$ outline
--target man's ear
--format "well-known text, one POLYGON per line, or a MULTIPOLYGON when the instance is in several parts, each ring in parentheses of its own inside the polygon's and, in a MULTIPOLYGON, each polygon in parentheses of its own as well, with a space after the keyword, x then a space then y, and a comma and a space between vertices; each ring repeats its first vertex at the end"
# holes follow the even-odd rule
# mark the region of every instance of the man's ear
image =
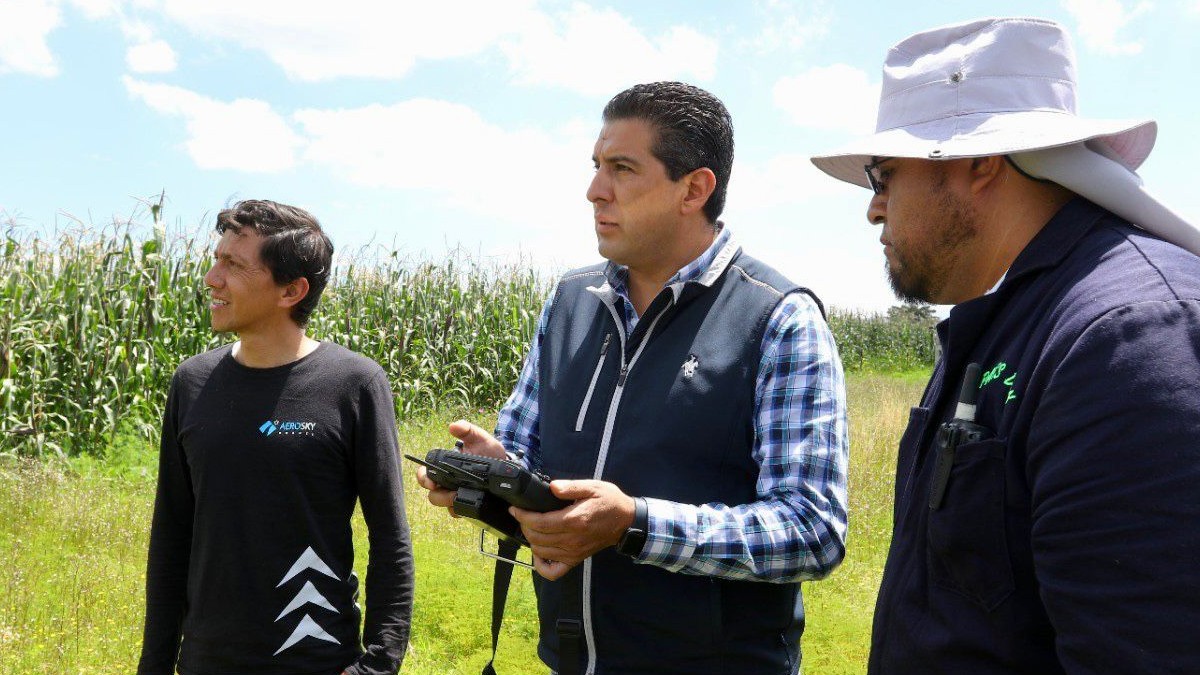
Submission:
POLYGON ((710 168, 701 167, 680 178, 686 190, 681 205, 681 212, 686 215, 701 211, 715 190, 716 184, 716 176, 710 168))
POLYGON ((308 294, 310 287, 307 278, 303 277, 299 277, 285 285, 282 293, 280 297, 280 306, 289 308, 294 306, 304 299, 308 294))
POLYGON ((970 159, 969 187, 972 194, 979 194, 986 190, 997 186, 1002 176, 1007 169, 1006 163, 1002 155, 993 155, 995 156, 978 157, 970 159))

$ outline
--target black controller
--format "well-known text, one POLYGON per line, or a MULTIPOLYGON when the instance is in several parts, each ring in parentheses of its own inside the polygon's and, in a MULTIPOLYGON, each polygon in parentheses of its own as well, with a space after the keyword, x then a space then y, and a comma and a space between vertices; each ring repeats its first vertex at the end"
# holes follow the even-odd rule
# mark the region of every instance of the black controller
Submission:
POLYGON ((532 472, 512 460, 487 457, 461 452, 457 450, 431 449, 424 460, 406 454, 405 457, 426 467, 428 477, 440 487, 457 491, 454 508, 456 514, 478 521, 499 538, 513 540, 523 545, 529 546, 518 523, 507 510, 509 505, 532 511, 545 512, 561 509, 573 503, 554 496, 549 488, 550 478, 544 474, 532 472))

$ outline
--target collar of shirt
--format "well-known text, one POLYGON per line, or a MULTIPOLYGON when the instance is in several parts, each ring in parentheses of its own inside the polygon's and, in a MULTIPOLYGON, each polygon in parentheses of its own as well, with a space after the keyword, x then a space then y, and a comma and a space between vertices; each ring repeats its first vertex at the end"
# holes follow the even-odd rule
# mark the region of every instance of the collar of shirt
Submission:
MULTIPOLYGON (((720 253, 732 239, 731 231, 721 222, 717 221, 718 233, 711 245, 699 256, 678 270, 667 282, 664 287, 700 279, 709 269, 720 253)), ((619 265, 610 261, 605 267, 604 274, 610 286, 621 297, 625 315, 626 333, 631 334, 636 325, 639 317, 630 299, 628 287, 629 270, 627 266, 619 265)))
POLYGON ((1007 268, 999 279, 984 295, 989 295, 995 292, 1003 283, 1007 276, 1009 270, 1007 268))

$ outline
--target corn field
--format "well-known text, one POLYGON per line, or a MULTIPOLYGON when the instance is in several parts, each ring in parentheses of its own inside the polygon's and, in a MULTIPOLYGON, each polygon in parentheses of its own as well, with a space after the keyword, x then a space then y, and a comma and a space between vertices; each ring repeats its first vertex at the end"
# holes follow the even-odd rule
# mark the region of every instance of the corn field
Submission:
POLYGON ((829 324, 837 343, 844 368, 851 371, 889 372, 928 369, 936 360, 938 345, 934 329, 934 320, 914 320, 901 316, 886 317, 871 313, 840 311, 835 309, 829 313, 829 324))
MULTIPOLYGON (((155 212, 152 232, 138 236, 136 225, 62 233, 48 240, 10 230, 3 241, 0 280, 0 452, 34 456, 101 454, 119 431, 154 439, 172 371, 182 360, 232 339, 211 333, 203 281, 214 239, 208 232, 168 233, 155 212)), ((362 251, 352 256, 338 255, 332 279, 308 328, 314 338, 331 340, 373 358, 389 372, 401 417, 454 407, 493 408, 505 399, 514 383, 550 283, 529 268, 480 263, 469 256, 452 255, 439 262, 412 262, 395 251, 362 251)), ((933 358, 929 328, 867 315, 834 312, 829 318, 848 369, 888 370, 928 367, 933 358)))

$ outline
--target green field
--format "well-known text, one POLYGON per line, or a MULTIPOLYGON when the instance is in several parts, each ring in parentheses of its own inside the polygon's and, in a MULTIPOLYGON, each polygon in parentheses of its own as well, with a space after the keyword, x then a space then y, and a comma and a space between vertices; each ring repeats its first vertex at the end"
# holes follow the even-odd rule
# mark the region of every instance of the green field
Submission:
MULTIPOLYGON (((142 441, 128 441, 103 460, 85 458, 64 463, 0 457, 0 601, 0 673, 129 674, 135 666, 141 637, 145 553, 154 487, 154 451, 142 441)), ((890 533, 891 488, 896 444, 910 404, 920 395, 920 378, 858 374, 849 376, 851 444, 851 526, 847 559, 829 579, 804 585, 809 624, 803 639, 805 673, 829 674, 864 672, 871 612, 890 533)), ((423 674, 478 673, 489 651, 491 563, 476 553, 476 531, 466 521, 453 521, 424 501, 421 489, 409 479, 407 500, 417 563, 417 590, 411 648, 402 672, 423 674)), ((534 654, 536 623, 531 584, 520 572, 514 578, 500 651, 499 672, 510 674, 543 672, 534 654)), ((402 427, 402 448, 419 451, 446 443, 445 426, 452 416, 433 414, 402 427)), ((364 575, 366 541, 361 520, 356 520, 359 575, 364 575)))
MULTIPOLYGON (((0 436, 0 641, 0 673, 112 674, 133 672, 141 637, 145 554, 153 495, 157 428, 171 372, 182 359, 229 340, 210 331, 202 276, 208 265, 211 234, 201 227, 170 234, 154 212, 150 226, 127 223, 98 230, 67 231, 47 240, 9 230, 0 245, 0 436)), ((436 262, 409 261, 395 251, 381 248, 338 255, 332 280, 309 327, 311 336, 340 343, 381 363, 393 384, 404 449, 417 452, 445 444, 449 410, 474 411, 466 416, 485 427, 512 387, 549 284, 526 267, 492 265, 456 252, 436 262)), ((895 443, 934 357, 929 308, 908 306, 880 315, 832 310, 828 319, 848 373, 851 441, 849 554, 829 580, 808 584, 804 664, 807 673, 856 673, 864 671, 873 602, 889 536, 895 443)), ((408 500, 418 573, 413 635, 404 673, 477 673, 488 656, 492 563, 477 554, 477 530, 430 507, 410 478, 408 500)), ((542 672, 534 652, 536 621, 529 577, 516 574, 498 664, 506 675, 542 672)), ((365 566, 366 533, 356 520, 359 575, 365 566)))

